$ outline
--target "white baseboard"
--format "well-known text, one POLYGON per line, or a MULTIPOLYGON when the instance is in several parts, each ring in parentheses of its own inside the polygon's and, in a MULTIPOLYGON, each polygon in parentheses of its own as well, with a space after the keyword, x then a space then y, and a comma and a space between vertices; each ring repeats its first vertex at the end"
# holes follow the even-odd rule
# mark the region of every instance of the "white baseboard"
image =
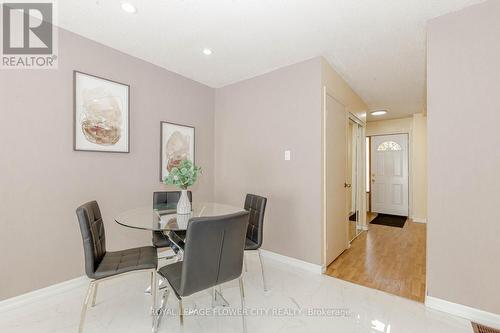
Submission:
POLYGON ((62 293, 82 286, 90 282, 86 276, 82 276, 74 279, 69 280, 53 285, 17 296, 0 301, 0 313, 6 311, 16 308, 25 304, 30 303, 37 300, 62 293))
MULTIPOLYGON (((0 301, 0 313, 13 309, 34 301, 55 295, 78 288, 87 284, 89 280, 85 275, 77 278, 52 285, 48 287, 40 289, 0 301)), ((269 251, 261 249, 261 252, 264 257, 292 266, 306 270, 314 273, 321 274, 326 271, 326 267, 279 254, 269 251)))
POLYGON ((314 264, 294 258, 283 255, 266 250, 261 249, 261 253, 263 256, 276 261, 292 266, 306 270, 314 273, 321 274, 326 271, 326 267, 320 265, 314 264))
POLYGON ((422 223, 427 223, 427 218, 413 217, 411 218, 413 222, 422 223))
POLYGON ((500 315, 488 312, 474 308, 433 297, 429 296, 426 296, 425 301, 425 305, 429 308, 447 313, 467 319, 471 321, 495 328, 500 328, 500 315))

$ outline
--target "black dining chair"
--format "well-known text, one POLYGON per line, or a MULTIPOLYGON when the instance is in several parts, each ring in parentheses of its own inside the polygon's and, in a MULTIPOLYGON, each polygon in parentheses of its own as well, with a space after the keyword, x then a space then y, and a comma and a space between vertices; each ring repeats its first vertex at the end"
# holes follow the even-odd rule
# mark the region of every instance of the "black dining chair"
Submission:
POLYGON ((79 327, 79 332, 82 332, 86 314, 90 300, 92 297, 91 307, 95 306, 98 285, 102 282, 115 278, 121 277, 131 273, 140 272, 146 272, 151 274, 151 285, 153 286, 152 299, 153 309, 156 309, 156 286, 157 252, 154 247, 149 246, 134 248, 109 253, 106 249, 106 241, 104 225, 100 209, 96 201, 92 201, 84 204, 77 208, 76 213, 80 228, 83 244, 85 260, 85 271, 87 276, 91 279, 82 309, 79 327))
MULTIPOLYGON (((160 192, 153 192, 153 208, 161 210, 166 209, 164 210, 170 209, 175 211, 176 207, 181 195, 181 191, 164 191, 160 192)), ((170 247, 177 252, 179 244, 173 243, 163 232, 159 231, 152 231, 152 243, 155 248, 165 248, 170 247)), ((176 231, 173 238, 174 238, 180 242, 185 238, 185 232, 181 231, 176 231)), ((187 194, 190 202, 192 203, 192 192, 188 190, 187 194)))
POLYGON ((243 327, 246 332, 246 324, 244 314, 244 289, 242 275, 245 238, 248 222, 249 212, 242 211, 234 214, 217 217, 207 217, 191 218, 188 223, 183 261, 162 267, 157 272, 168 281, 169 286, 165 291, 162 298, 161 304, 153 323, 153 331, 156 332, 160 324, 169 294, 172 290, 179 303, 179 315, 181 326, 183 322, 183 311, 182 298, 212 287, 215 294, 215 287, 229 281, 239 279, 242 313, 243 327))
MULTIPOLYGON (((249 222, 246 235, 245 251, 257 251, 261 267, 264 291, 267 291, 267 286, 264 271, 262 256, 260 249, 263 241, 263 227, 265 210, 267 202, 267 198, 252 194, 247 194, 245 200, 244 207, 249 213, 249 222)), ((245 260, 245 271, 247 271, 246 258, 245 260)))

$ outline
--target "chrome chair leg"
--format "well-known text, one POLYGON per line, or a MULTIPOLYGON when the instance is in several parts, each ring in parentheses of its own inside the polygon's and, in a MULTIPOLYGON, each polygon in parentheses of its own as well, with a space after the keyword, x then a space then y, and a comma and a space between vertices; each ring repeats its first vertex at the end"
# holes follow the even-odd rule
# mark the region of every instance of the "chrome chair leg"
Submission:
POLYGON ((263 283, 264 292, 265 290, 267 293, 267 286, 264 271, 264 269, 262 257, 260 249, 258 249, 258 252, 261 268, 263 283))
POLYGON ((165 289, 169 286, 168 285, 165 280, 164 278, 160 277, 157 276, 158 280, 158 289, 161 290, 165 289))
POLYGON ((243 260, 244 264, 244 268, 245 272, 248 272, 247 267, 247 262, 246 257, 244 252, 243 260))
POLYGON ((155 314, 156 310, 156 304, 158 286, 156 269, 151 272, 151 284, 152 304, 152 311, 153 315, 155 314))
POLYGON ((178 299, 179 305, 179 315, 180 325, 183 326, 184 318, 184 311, 183 307, 182 298, 179 297, 178 299))
POLYGON ((160 321, 159 314, 154 314, 152 322, 152 333, 157 333, 158 331, 160 321))
POLYGON ((160 306, 158 310, 154 312, 153 323, 153 330, 152 328, 153 333, 156 333, 160 327, 161 321, 164 315, 168 299, 170 293, 170 289, 168 287, 164 292, 162 298, 160 306))
POLYGON ((229 303, 225 298, 222 293, 222 289, 221 285, 218 285, 218 286, 211 288, 213 289, 212 302, 212 307, 228 307, 229 305, 229 303))
POLYGON ((240 293, 241 301, 241 311, 242 318, 243 332, 246 333, 247 331, 246 323, 245 308, 245 297, 243 281, 242 277, 240 277, 239 280, 240 293))
MULTIPOLYGON (((160 276, 157 276, 157 281, 158 289, 161 290, 162 290, 168 287, 168 285, 165 281, 165 279, 160 276)), ((151 283, 144 292, 146 294, 151 294, 151 283)))
POLYGON ((215 287, 213 287, 212 290, 212 308, 216 307, 217 299, 217 291, 215 287))
POLYGON ((82 333, 85 320, 86 314, 91 296, 94 291, 95 285, 94 281, 90 282, 88 290, 86 295, 84 299, 84 302, 82 307, 80 320, 79 327, 79 333, 82 333))
POLYGON ((94 307, 96 303, 96 299, 98 290, 98 282, 96 282, 98 281, 94 282, 94 287, 92 300, 91 307, 94 307))

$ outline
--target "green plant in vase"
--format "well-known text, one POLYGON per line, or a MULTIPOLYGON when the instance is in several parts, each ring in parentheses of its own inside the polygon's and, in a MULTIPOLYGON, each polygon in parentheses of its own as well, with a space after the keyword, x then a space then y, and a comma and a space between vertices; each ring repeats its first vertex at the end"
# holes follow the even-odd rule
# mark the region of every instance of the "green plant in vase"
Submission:
POLYGON ((194 165, 192 161, 186 159, 181 161, 178 166, 172 168, 169 173, 164 179, 163 182, 168 185, 173 185, 181 189, 181 196, 177 205, 177 214, 191 214, 191 204, 187 195, 187 189, 195 183, 198 177, 201 173, 201 168, 195 165, 194 165))

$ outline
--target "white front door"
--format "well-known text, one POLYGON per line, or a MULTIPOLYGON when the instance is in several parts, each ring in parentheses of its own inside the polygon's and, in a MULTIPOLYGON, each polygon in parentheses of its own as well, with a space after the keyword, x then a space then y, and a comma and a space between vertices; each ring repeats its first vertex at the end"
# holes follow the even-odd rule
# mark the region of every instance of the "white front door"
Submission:
POLYGON ((326 228, 326 266, 334 260, 346 249, 347 245, 346 200, 346 192, 344 185, 346 178, 346 163, 347 151, 346 134, 347 114, 344 106, 328 94, 326 95, 325 120, 325 164, 326 228))
POLYGON ((409 205, 408 182, 408 134, 399 134, 395 135, 372 136, 371 153, 372 159, 371 163, 372 201, 372 212, 403 216, 408 216, 409 205))

